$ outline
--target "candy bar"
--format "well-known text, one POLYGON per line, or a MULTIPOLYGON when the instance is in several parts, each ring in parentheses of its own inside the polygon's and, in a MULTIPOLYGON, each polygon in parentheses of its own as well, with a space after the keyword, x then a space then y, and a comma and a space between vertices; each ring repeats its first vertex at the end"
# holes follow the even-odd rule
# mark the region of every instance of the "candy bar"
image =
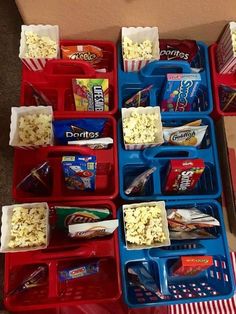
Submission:
POLYGON ((181 256, 179 260, 173 265, 171 271, 174 276, 194 276, 202 272, 207 269, 213 265, 213 260, 212 256, 181 256))
POLYGON ((84 277, 86 276, 93 275, 99 272, 99 263, 97 262, 92 262, 94 263, 90 263, 86 264, 76 267, 67 268, 59 271, 59 281, 62 282, 69 280, 71 280, 84 277))

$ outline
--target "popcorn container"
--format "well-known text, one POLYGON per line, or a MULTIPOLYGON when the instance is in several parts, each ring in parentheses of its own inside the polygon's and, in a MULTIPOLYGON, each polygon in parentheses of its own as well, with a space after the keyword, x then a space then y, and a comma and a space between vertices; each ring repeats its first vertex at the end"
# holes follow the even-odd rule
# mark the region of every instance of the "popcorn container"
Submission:
POLYGON ((236 47, 234 47, 233 40, 233 34, 234 30, 236 33, 236 23, 234 22, 230 22, 226 27, 224 31, 219 40, 216 52, 217 61, 218 65, 218 69, 219 73, 223 74, 227 74, 236 72, 236 47))
POLYGON ((22 25, 21 30, 21 35, 19 53, 19 57, 29 70, 34 71, 38 71, 43 70, 46 64, 47 60, 57 59, 60 58, 59 39, 59 27, 56 25, 22 25), (40 36, 46 36, 50 38, 51 40, 55 41, 57 49, 54 57, 50 58, 27 58, 25 55, 27 51, 27 48, 25 34, 26 31, 31 31, 35 33, 40 36))
POLYGON ((134 72, 138 71, 142 68, 149 63, 160 59, 159 42, 158 28, 156 27, 122 27, 122 35, 121 33, 122 39, 121 37, 122 43, 122 57, 123 55, 123 45, 124 37, 127 37, 133 41, 139 44, 146 40, 147 40, 151 41, 153 45, 153 49, 152 54, 153 58, 148 60, 134 59, 123 59, 123 64, 125 73, 126 72, 134 72))
POLYGON ((20 252, 38 250, 47 248, 49 241, 50 228, 49 225, 49 208, 47 203, 46 202, 42 202, 40 203, 32 203, 16 204, 2 207, 2 216, 1 237, 1 243, 0 252, 20 252), (25 247, 9 248, 8 246, 11 236, 10 231, 11 233, 11 221, 13 213, 13 209, 19 206, 25 208, 41 207, 45 208, 45 214, 46 220, 45 218, 46 230, 46 241, 45 245, 35 246, 29 247, 31 246, 25 247))
POLYGON ((43 146, 49 146, 53 145, 53 134, 52 121, 51 123, 51 127, 50 134, 48 134, 48 142, 44 145, 36 145, 38 144, 33 145, 29 144, 30 145, 24 144, 23 146, 20 142, 19 135, 19 120, 22 116, 30 114, 39 114, 41 113, 49 115, 53 118, 53 110, 51 106, 29 106, 27 107, 24 106, 20 107, 12 107, 11 116, 10 132, 10 136, 9 145, 16 147, 25 148, 37 148, 43 146))
POLYGON ((160 145, 164 142, 161 117, 160 110, 160 106, 155 106, 157 107, 148 107, 128 108, 122 108, 122 122, 123 124, 123 119, 128 117, 133 113, 131 112, 135 112, 139 114, 156 114, 158 118, 156 126, 157 127, 159 131, 155 134, 155 142, 153 143, 146 143, 130 144, 125 142, 124 135, 124 131, 123 134, 123 138, 125 150, 142 150, 149 147, 159 146, 160 145))
POLYGON ((126 204, 122 206, 123 218, 123 222, 125 238, 125 242, 126 244, 127 250, 138 250, 154 248, 166 246, 170 246, 170 239, 169 235, 168 222, 166 213, 165 202, 163 201, 159 201, 157 202, 144 202, 140 203, 126 204), (126 209, 132 208, 133 209, 143 206, 157 206, 161 209, 161 213, 160 215, 162 219, 162 229, 166 239, 165 240, 164 242, 157 242, 151 245, 140 245, 129 243, 126 238, 126 229, 124 220, 124 216, 126 209))

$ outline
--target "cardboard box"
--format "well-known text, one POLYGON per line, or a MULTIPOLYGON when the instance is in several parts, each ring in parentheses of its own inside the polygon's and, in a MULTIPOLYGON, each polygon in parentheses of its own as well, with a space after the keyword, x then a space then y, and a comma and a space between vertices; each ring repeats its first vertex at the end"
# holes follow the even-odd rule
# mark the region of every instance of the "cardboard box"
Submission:
POLYGON ((121 26, 158 26, 159 32, 161 38, 194 39, 201 40, 210 44, 216 40, 227 22, 236 18, 236 0, 220 0, 216 1, 208 0, 191 1, 187 0, 158 1, 154 0, 144 1, 118 0, 114 2, 109 0, 97 0, 90 3, 84 0, 43 0, 39 1, 31 0, 15 0, 25 24, 46 24, 59 25, 60 29, 60 37, 66 39, 88 39, 111 40, 116 42, 120 35, 121 26))
POLYGON ((235 130, 236 120, 236 116, 228 117, 223 117, 216 122, 217 139, 221 170, 223 184, 224 194, 224 198, 226 206, 230 228, 231 232, 236 235, 236 134, 235 130))

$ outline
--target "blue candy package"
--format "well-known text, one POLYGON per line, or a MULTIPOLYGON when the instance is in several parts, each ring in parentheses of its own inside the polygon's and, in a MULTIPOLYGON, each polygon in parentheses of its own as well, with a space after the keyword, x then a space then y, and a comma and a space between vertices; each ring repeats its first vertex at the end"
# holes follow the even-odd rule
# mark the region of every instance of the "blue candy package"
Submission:
POLYGON ((82 265, 75 267, 67 268, 63 270, 59 271, 59 278, 60 282, 65 282, 63 281, 71 280, 84 277, 86 276, 93 275, 99 272, 99 263, 97 262, 94 262, 90 263, 82 265))
POLYGON ((65 184, 68 189, 73 190, 90 191, 94 191, 96 187, 96 156, 62 156, 62 166, 65 180, 65 184))
POLYGON ((161 111, 165 112, 172 111, 192 111, 192 105, 195 100, 199 86, 201 82, 201 78, 200 74, 194 73, 196 74, 185 74, 181 73, 177 74, 172 74, 168 73, 164 88, 162 93, 161 106, 161 111))
POLYGON ((57 144, 64 145, 68 144, 69 141, 73 141, 93 139, 101 138, 106 136, 105 131, 105 127, 107 123, 107 119, 70 119, 66 120, 57 120, 53 121, 54 137, 57 144))

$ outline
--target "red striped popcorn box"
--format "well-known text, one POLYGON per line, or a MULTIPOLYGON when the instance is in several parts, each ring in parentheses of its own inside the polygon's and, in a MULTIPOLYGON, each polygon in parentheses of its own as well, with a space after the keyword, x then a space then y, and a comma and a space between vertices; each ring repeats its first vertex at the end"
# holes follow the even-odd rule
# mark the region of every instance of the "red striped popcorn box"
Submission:
POLYGON ((34 149, 39 147, 48 146, 52 146, 54 141, 53 134, 52 120, 53 118, 53 110, 51 106, 30 106, 26 107, 22 106, 20 107, 12 107, 11 113, 10 136, 9 145, 25 149, 34 149), (42 123, 38 123, 34 131, 32 127, 30 128, 26 124, 27 137, 32 136, 32 143, 23 143, 20 139, 19 134, 20 122, 20 118, 29 115, 34 115, 34 114, 38 115, 41 114, 45 114, 49 116, 50 120, 49 124, 48 133, 45 130, 45 139, 40 140, 39 137, 35 139, 35 143, 33 139, 36 133, 39 134, 39 128, 44 128, 42 123), (44 144, 37 144, 38 141, 44 144))
MULTIPOLYGON (((160 110, 160 109, 159 105, 155 107, 148 107, 128 108, 122 108, 122 118, 123 136, 124 146, 126 150, 145 150, 143 149, 161 145, 164 142, 162 124, 160 110), (156 124, 155 123, 156 132, 157 133, 153 134, 155 138, 154 142, 146 143, 141 143, 143 142, 133 144, 125 141, 125 136, 127 132, 126 131, 124 127, 124 119, 129 117, 134 113, 138 115, 147 114, 153 114, 155 115, 157 119, 155 120, 156 124)), ((138 129, 137 132, 139 132, 138 129)))
POLYGON ((56 59, 60 58, 59 39, 59 27, 56 25, 22 25, 21 30, 21 35, 19 53, 19 57, 29 70, 34 71, 38 71, 43 70, 48 60, 56 59), (47 37, 56 43, 56 50, 55 55, 49 58, 45 57, 37 58, 31 58, 27 57, 27 49, 25 32, 32 32, 36 34, 41 37, 47 37))
POLYGON ((218 72, 222 74, 227 74, 236 72, 236 55, 235 38, 234 40, 235 35, 233 35, 234 31, 236 35, 236 23, 234 22, 230 22, 226 27, 219 40, 216 53, 218 68, 218 72))
POLYGON ((122 58, 124 55, 124 38, 126 37, 133 41, 135 43, 140 44, 144 42, 145 40, 149 40, 152 43, 153 47, 152 54, 152 58, 147 60, 143 59, 127 59, 123 58, 123 64, 125 73, 126 72, 136 72, 140 70, 142 68, 149 63, 160 59, 159 41, 158 28, 156 27, 122 27, 122 58))

